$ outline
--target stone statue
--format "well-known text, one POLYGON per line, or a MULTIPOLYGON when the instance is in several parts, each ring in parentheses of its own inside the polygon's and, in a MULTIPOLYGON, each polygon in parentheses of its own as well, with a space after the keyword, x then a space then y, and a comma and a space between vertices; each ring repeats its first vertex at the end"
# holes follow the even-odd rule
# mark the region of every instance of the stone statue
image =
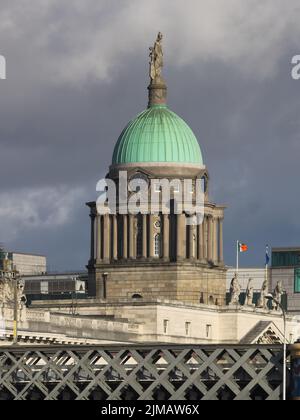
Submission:
POLYGON ((155 59, 154 48, 152 47, 149 48, 150 52, 149 56, 150 58, 150 68, 149 73, 151 81, 155 79, 156 74, 155 65, 155 59))
POLYGON ((268 293, 268 284, 267 280, 264 280, 261 291, 259 300, 258 301, 257 307, 260 308, 264 309, 268 309, 267 301, 266 297, 268 293))
POLYGON ((5 293, 5 284, 4 279, 0 278, 0 308, 3 303, 4 303, 5 299, 4 295, 5 293))
POLYGON ((239 299, 241 291, 241 288, 239 283, 237 274, 236 273, 234 277, 232 280, 230 288, 230 305, 239 305, 239 299))
POLYGON ((250 278, 248 282, 248 286, 247 287, 245 301, 244 306, 252 306, 253 304, 254 290, 253 283, 252 285, 253 280, 250 278))
POLYGON ((278 281, 278 282, 274 290, 273 295, 274 299, 272 305, 274 310, 278 311, 280 308, 281 301, 283 293, 283 286, 282 281, 278 281), (275 300, 278 302, 277 304, 275 301, 275 300))
POLYGON ((162 83, 163 81, 161 77, 161 74, 163 66, 163 57, 162 42, 163 36, 161 32, 159 32, 157 38, 155 42, 154 47, 150 47, 150 69, 149 73, 151 81, 151 83, 162 83))
POLYGON ((3 263, 3 268, 0 272, 0 316, 5 319, 11 319, 11 313, 16 307, 18 310, 18 315, 21 320, 23 311, 27 302, 26 297, 24 293, 24 283, 16 270, 13 269, 13 265, 6 254, 3 263))

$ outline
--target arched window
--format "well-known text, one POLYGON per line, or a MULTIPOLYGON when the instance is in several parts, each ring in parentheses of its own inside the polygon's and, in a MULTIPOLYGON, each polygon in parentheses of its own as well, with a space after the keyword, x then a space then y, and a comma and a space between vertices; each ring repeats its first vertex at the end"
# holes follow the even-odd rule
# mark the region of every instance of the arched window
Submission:
POLYGON ((205 175, 201 178, 202 184, 202 191, 205 193, 207 193, 208 189, 208 179, 207 175, 205 175))
POLYGON ((154 238, 154 254, 157 258, 161 257, 162 246, 161 245, 161 234, 156 234, 154 238))

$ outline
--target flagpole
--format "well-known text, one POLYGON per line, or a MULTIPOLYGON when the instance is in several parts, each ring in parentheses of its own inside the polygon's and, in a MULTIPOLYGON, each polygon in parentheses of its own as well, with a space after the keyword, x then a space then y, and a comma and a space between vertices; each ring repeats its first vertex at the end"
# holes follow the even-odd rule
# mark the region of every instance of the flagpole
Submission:
POLYGON ((236 273, 238 277, 239 271, 239 240, 237 241, 236 252, 236 273))
POLYGON ((269 247, 270 246, 266 245, 266 259, 265 272, 265 276, 267 284, 268 288, 269 287, 268 280, 268 273, 269 257, 269 247))

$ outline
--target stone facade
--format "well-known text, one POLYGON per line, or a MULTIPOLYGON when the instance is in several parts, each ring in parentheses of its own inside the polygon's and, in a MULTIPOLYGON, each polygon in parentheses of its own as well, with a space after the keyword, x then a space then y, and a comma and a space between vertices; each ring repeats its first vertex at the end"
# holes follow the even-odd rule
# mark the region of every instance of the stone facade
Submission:
POLYGON ((225 285, 226 271, 224 267, 220 267, 210 268, 204 264, 184 262, 180 263, 169 263, 159 262, 137 263, 133 261, 126 264, 113 264, 100 266, 96 268, 96 295, 109 301, 131 301, 134 297, 148 300, 159 298, 175 300, 190 303, 200 303, 216 305, 224 305, 226 292, 225 285))
MULTIPOLYGON (((247 344, 258 343, 270 336, 274 342, 283 342, 283 320, 281 314, 275 311, 268 311, 252 308, 245 308, 217 307, 201 304, 189 304, 176 301, 160 301, 162 300, 125 303, 118 302, 109 303, 92 299, 88 301, 78 302, 77 313, 73 315, 69 312, 71 302, 61 301, 35 302, 23 315, 19 321, 18 336, 19 343, 29 344, 33 343, 48 344, 63 343, 74 344, 145 343, 208 344, 247 344)), ((292 343, 300 336, 300 323, 292 317, 287 317, 287 341, 292 343)), ((2 331, 1 346, 12 340, 13 325, 11 319, 6 319, 2 331)))
MULTIPOLYGON (((209 201, 209 177, 205 168, 185 165, 164 167, 154 164, 141 169, 126 165, 117 168, 112 165, 108 178, 114 180, 118 188, 118 171, 126 171, 128 181, 142 174, 151 184, 151 179, 179 179, 183 183, 185 179, 203 179, 205 183, 205 203, 203 224, 188 226, 187 221, 188 215, 184 213, 176 214, 172 212, 168 215, 163 213, 130 215, 119 215, 119 203, 117 203, 117 215, 98 215, 95 202, 89 202, 91 223, 91 257, 88 265, 89 273, 88 289, 91 296, 110 300, 129 299, 134 295, 140 295, 148 299, 162 297, 182 302, 224 304, 226 291, 226 272, 223 255, 223 228, 224 206, 217 206, 209 201)), ((149 187, 149 200, 150 204, 150 191, 149 187)))

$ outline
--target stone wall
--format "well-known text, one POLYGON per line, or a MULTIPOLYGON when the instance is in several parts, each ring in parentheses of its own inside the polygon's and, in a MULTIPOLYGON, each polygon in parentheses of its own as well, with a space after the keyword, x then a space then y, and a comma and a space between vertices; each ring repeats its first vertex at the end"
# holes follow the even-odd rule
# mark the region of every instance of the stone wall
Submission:
POLYGON ((134 295, 141 296, 147 300, 160 299, 177 300, 181 302, 192 303, 199 304, 197 303, 224 305, 226 292, 226 272, 225 268, 210 268, 206 265, 185 263, 171 264, 154 262, 153 264, 134 264, 107 266, 97 269, 96 274, 96 296, 111 301, 126 301, 131 300, 134 295))

